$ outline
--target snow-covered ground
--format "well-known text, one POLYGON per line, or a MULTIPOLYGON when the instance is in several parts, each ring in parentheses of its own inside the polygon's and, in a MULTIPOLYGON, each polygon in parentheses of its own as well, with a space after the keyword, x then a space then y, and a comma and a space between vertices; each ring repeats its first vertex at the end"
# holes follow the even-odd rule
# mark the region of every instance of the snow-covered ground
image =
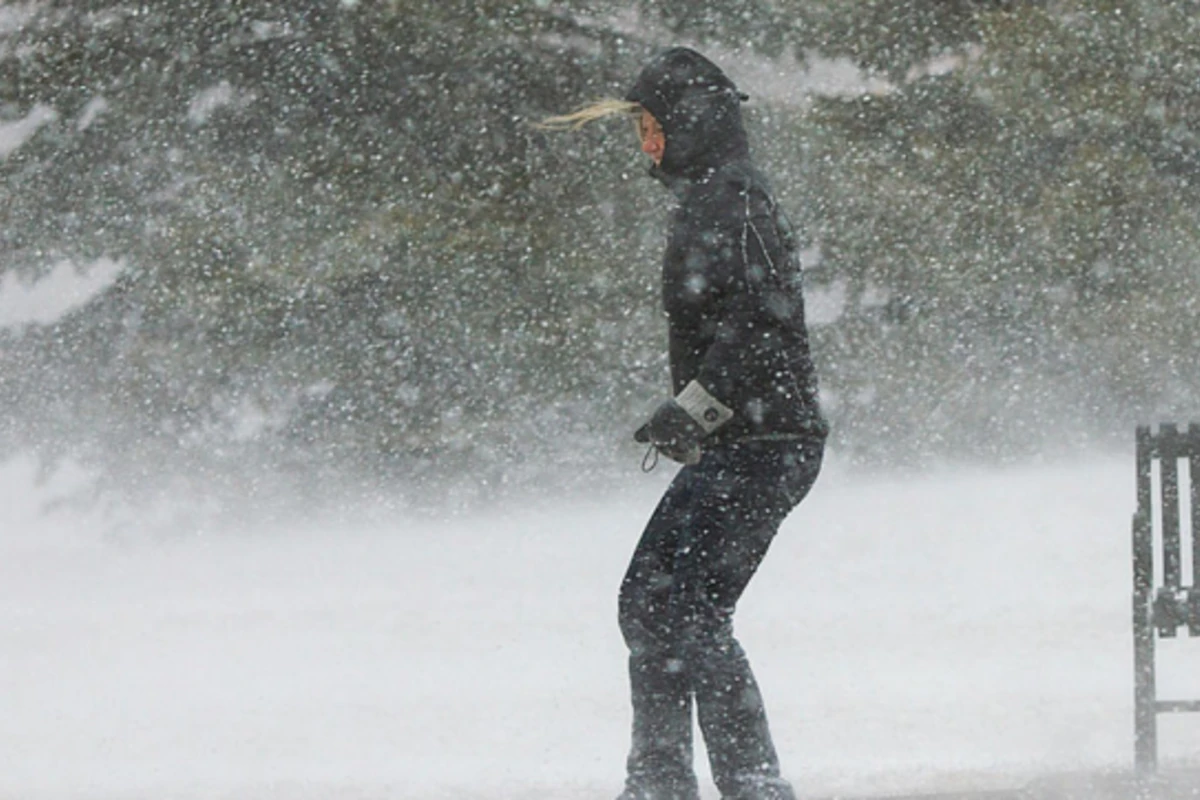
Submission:
MULTIPOLYGON (((108 539, 87 519, 38 511, 55 486, 34 488, 30 465, 18 460, 0 467, 0 798, 431 798, 610 800, 620 788, 628 722, 623 646, 615 623, 615 593, 625 562, 667 476, 662 469, 622 496, 548 500, 480 518, 416 522, 399 518, 383 529, 228 532, 166 540, 108 539)), ((1042 773, 1128 766, 1131 754, 1128 532, 1133 503, 1132 457, 1104 456, 1072 463, 989 469, 957 469, 906 478, 860 475, 833 464, 784 529, 739 609, 738 630, 760 677, 786 772, 804 795, 1010 786, 1042 773)), ((1200 644, 1183 638, 1163 653, 1162 694, 1200 695, 1200 644)), ((1200 751, 1200 719, 1163 723, 1163 755, 1183 760, 1200 751)))

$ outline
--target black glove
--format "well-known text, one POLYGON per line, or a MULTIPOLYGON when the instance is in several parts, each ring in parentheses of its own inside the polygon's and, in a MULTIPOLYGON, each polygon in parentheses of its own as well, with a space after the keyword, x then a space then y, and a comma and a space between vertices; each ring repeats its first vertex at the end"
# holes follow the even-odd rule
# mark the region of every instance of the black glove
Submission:
POLYGON ((645 444, 652 444, 665 456, 680 463, 689 465, 699 463, 701 456, 700 443, 706 433, 685 409, 672 398, 659 405, 649 421, 640 427, 634 434, 635 441, 645 444))

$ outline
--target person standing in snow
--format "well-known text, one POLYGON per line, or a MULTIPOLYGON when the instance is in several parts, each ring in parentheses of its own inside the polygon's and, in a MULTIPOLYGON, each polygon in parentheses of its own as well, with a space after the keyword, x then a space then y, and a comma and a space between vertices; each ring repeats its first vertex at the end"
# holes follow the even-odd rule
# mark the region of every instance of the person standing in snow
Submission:
POLYGON ((643 152, 654 162, 649 172, 670 190, 677 203, 662 268, 662 294, 668 325, 672 394, 634 434, 635 440, 684 465, 672 481, 643 532, 619 591, 619 624, 628 647, 633 720, 625 789, 618 800, 699 800, 693 761, 692 708, 697 712, 713 775, 723 800, 794 800, 794 790, 781 774, 757 682, 731 627, 734 608, 787 514, 806 496, 818 476, 828 427, 819 409, 817 380, 807 337, 797 243, 764 175, 753 165, 739 106, 747 99, 717 65, 692 49, 672 48, 649 61, 623 100, 606 100, 544 122, 547 127, 577 125, 612 114, 629 113, 635 118, 643 152))

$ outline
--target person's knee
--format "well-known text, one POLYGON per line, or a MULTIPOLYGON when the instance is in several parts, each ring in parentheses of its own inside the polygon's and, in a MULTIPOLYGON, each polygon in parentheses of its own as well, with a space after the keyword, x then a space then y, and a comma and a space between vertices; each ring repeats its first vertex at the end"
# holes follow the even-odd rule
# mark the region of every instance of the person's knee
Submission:
POLYGON ((720 663, 740 652, 740 648, 733 635, 731 622, 727 615, 706 615, 693 618, 680 627, 675 649, 679 656, 687 663, 703 671, 705 666, 711 662, 720 663))
POLYGON ((618 622, 623 637, 630 651, 635 655, 657 651, 666 651, 670 646, 667 636, 667 627, 660 614, 656 613, 655 606, 642 587, 631 581, 626 580, 621 587, 618 604, 618 622))

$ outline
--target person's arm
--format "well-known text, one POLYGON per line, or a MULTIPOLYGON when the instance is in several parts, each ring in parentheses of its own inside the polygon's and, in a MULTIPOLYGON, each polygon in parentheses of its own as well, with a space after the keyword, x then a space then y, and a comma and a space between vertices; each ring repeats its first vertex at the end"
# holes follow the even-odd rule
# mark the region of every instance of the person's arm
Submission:
POLYGON ((744 207, 745 213, 714 223, 704 240, 705 253, 696 260, 709 265, 707 280, 724 285, 714 341, 703 357, 699 374, 674 397, 660 405, 650 420, 634 434, 637 441, 655 444, 665 455, 683 463, 696 463, 702 441, 739 414, 754 415, 757 411, 753 397, 746 395, 746 372, 750 370, 783 373, 790 369, 780 339, 782 328, 792 313, 781 270, 788 269, 786 248, 765 197, 753 204, 744 192, 731 193, 732 197, 717 207, 744 207))
POLYGON ((732 261, 727 267, 731 273, 729 288, 722 304, 713 343, 705 354, 695 381, 710 395, 739 414, 755 414, 752 399, 746 396, 745 378, 747 371, 783 375, 790 369, 781 338, 794 313, 798 296, 788 290, 791 266, 786 245, 765 195, 749 196, 743 192, 738 199, 745 210, 739 224, 728 229, 723 236, 729 243, 722 249, 732 261))

